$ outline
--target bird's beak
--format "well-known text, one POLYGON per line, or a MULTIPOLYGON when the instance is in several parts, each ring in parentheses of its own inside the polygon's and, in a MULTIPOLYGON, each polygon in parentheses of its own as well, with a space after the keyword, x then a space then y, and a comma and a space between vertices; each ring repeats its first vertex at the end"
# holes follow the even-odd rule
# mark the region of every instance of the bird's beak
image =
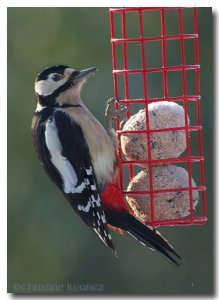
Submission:
POLYGON ((89 77, 89 76, 94 74, 99 70, 95 67, 91 68, 90 68, 83 70, 79 71, 79 73, 73 77, 74 81, 75 79, 77 80, 83 78, 89 77))

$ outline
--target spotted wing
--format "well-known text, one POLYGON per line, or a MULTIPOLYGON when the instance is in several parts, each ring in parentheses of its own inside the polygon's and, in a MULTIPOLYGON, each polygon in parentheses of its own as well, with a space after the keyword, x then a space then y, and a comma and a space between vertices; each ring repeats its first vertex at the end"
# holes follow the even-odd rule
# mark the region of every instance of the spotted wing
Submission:
POLYGON ((60 175, 62 183, 61 187, 63 192, 73 208, 88 226, 92 227, 102 240, 110 249, 115 256, 117 255, 107 225, 104 211, 101 204, 101 201, 95 174, 92 164, 88 146, 84 137, 81 127, 66 113, 58 109, 49 120, 46 125, 45 135, 46 145, 49 151, 51 161, 54 166, 60 175))

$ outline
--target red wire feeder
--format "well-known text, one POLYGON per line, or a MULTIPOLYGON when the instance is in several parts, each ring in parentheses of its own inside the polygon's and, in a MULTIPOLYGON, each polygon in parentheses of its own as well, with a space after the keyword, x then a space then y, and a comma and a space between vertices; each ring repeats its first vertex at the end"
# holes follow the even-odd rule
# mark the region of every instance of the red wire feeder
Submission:
POLYGON ((149 174, 149 191, 141 191, 129 192, 124 189, 124 168, 128 166, 129 172, 129 180, 133 179, 134 173, 133 167, 140 162, 123 159, 120 140, 121 134, 132 132, 126 131, 120 129, 120 119, 116 123, 119 146, 119 154, 122 165, 120 176, 121 185, 125 195, 132 194, 150 194, 151 219, 146 223, 154 227, 162 225, 180 225, 205 224, 207 219, 206 216, 206 198, 204 180, 204 161, 202 143, 202 132, 200 106, 200 71, 198 45, 198 36, 197 13, 196 8, 110 8, 110 15, 113 69, 114 89, 114 96, 119 98, 116 104, 116 110, 122 102, 128 106, 126 116, 127 120, 131 114, 131 107, 143 104, 145 108, 146 116, 146 130, 135 131, 135 133, 144 133, 148 135, 152 132, 156 131, 175 130, 185 130, 186 136, 186 156, 175 158, 151 160, 150 138, 147 139, 148 147, 148 160, 142 161, 148 164, 149 174), (151 130, 149 126, 148 107, 148 103, 158 101, 182 101, 185 112, 185 127, 166 129, 151 130), (159 220, 154 217, 154 194, 158 193, 177 192, 179 191, 189 191, 190 205, 190 215, 184 218, 159 220), (189 179, 189 186, 186 188, 153 190, 153 184, 152 167, 154 163, 162 163, 160 162, 173 163, 186 163, 189 179), (146 43, 160 41, 161 44, 162 66, 158 68, 157 67, 147 68, 147 63, 150 59, 147 54, 147 47, 146 43), (147 84, 147 78, 148 74, 154 74, 155 72, 162 73, 163 97, 148 97, 149 86, 147 84), (130 97, 129 74, 141 74, 143 81, 143 99, 133 99, 130 97), (147 18, 151 12, 159 15, 159 21, 161 25, 160 35, 156 36, 148 36, 143 32, 145 31, 144 18, 147 18), (173 65, 169 66, 167 62, 167 42, 171 40, 177 40, 180 44, 180 58, 181 62, 177 65, 173 65), (137 44, 141 53, 141 68, 130 69, 127 52, 127 48, 131 43, 137 44), (180 71, 182 80, 180 82, 182 93, 181 95, 170 95, 169 91, 168 78, 169 73, 174 71, 180 71), (176 14, 179 30, 178 34, 166 34, 168 14, 172 10, 176 14), (185 41, 189 39, 193 41, 194 57, 194 64, 186 64, 185 53, 185 41), (188 33, 184 33, 183 13, 189 9, 191 13, 193 31, 188 33), (131 25, 133 30, 133 24, 128 24, 128 19, 132 13, 138 21, 136 31, 140 33, 138 37, 129 36, 127 27, 131 25), (187 70, 193 70, 195 85, 194 92, 191 96, 187 92, 187 85, 186 74, 187 70), (196 111, 196 124, 192 126, 188 124, 188 110, 191 103, 195 103, 196 111), (197 206, 197 211, 193 211, 192 194, 193 189, 199 191, 199 195, 200 201, 197 206), (199 150, 195 156, 191 152, 191 133, 196 132, 196 144, 199 150), (192 172, 194 163, 198 169, 199 180, 195 176, 197 187, 192 187, 192 172), (117 55, 117 47, 119 44, 122 49, 122 55, 117 55), (123 68, 119 70, 117 66, 123 64, 123 68), (120 90, 123 90, 123 97, 120 97, 120 90), (118 80, 123 77, 123 84, 118 80), (119 37, 118 35, 119 30, 121 32, 119 37))

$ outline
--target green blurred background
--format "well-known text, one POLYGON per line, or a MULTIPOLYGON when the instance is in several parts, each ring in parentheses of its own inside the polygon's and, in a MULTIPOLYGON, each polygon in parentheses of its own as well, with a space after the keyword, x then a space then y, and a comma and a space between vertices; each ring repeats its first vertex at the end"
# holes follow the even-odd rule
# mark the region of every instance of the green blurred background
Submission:
MULTIPOLYGON (((214 277, 213 216, 212 212, 213 192, 212 152, 213 122, 212 75, 212 8, 198 8, 200 62, 201 66, 201 82, 203 137, 205 160, 205 172, 207 191, 208 223, 203 226, 169 227, 159 227, 161 231, 185 259, 185 267, 177 268, 157 254, 143 247, 128 235, 112 235, 119 254, 119 260, 112 257, 92 231, 84 225, 78 217, 74 214, 61 194, 45 175, 37 160, 32 144, 30 127, 32 117, 36 104, 33 87, 36 74, 47 66, 58 64, 65 64, 79 69, 96 66, 100 71, 87 83, 82 92, 82 99, 96 117, 105 125, 104 115, 105 101, 113 95, 113 86, 109 19, 108 8, 8 8, 8 292, 15 292, 14 283, 25 283, 36 284, 40 283, 63 284, 103 284, 105 294, 142 294, 181 295, 188 294, 201 295, 212 294, 214 290, 214 277)), ((152 13, 146 20, 145 28, 155 35, 159 34, 160 23, 152 13)), ((167 19, 168 34, 174 34, 178 27, 176 13, 167 19)), ((150 60, 148 67, 159 66, 159 53, 148 46, 150 60)), ((161 85, 158 79, 149 81, 152 90, 157 92, 151 96, 162 96, 161 85)), ((191 10, 183 14, 185 31, 189 32, 191 28, 191 10)), ((177 51, 178 44, 170 46, 170 63, 177 64, 177 51)), ((131 49, 130 58, 131 67, 138 67, 139 56, 131 49)), ((130 16, 128 31, 134 37, 136 32, 135 17, 130 16)), ((173 87, 172 94, 180 88, 175 75, 169 79, 169 85, 173 87)), ((139 97, 141 85, 137 78, 131 85, 139 97)), ((190 118, 194 117, 195 111, 191 111, 190 118)), ((119 35, 120 26, 119 20, 117 26, 119 35)), ((65 288, 62 292, 68 292, 65 288)))

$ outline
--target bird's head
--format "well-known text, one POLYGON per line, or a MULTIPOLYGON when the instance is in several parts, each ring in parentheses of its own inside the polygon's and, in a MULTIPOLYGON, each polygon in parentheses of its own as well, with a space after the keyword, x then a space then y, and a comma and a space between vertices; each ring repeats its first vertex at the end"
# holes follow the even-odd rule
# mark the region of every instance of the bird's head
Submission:
POLYGON ((82 86, 85 82, 88 77, 96 72, 98 68, 91 68, 79 71, 67 66, 61 65, 56 65, 45 69, 40 73, 38 75, 35 81, 35 92, 38 98, 38 102, 41 107, 49 107, 60 106, 64 104, 74 104, 78 101, 80 101, 80 91, 82 86))

